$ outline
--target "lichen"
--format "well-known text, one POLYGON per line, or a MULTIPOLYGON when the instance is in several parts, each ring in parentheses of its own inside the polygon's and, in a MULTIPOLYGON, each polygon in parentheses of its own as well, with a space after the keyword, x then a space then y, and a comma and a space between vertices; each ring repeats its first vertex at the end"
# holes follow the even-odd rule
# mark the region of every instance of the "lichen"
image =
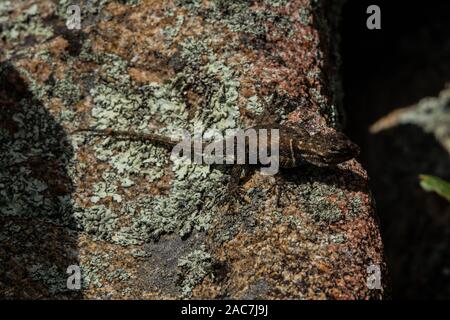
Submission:
POLYGON ((72 71, 70 65, 68 71, 64 79, 57 81, 53 87, 53 95, 61 99, 62 103, 68 106, 72 106, 79 102, 81 98, 82 94, 80 86, 73 80, 72 71))
MULTIPOLYGON (((45 41, 49 39, 53 36, 53 30, 51 27, 44 24, 39 14, 39 8, 37 4, 33 4, 25 10, 22 10, 15 18, 11 18, 12 13, 16 11, 16 6, 21 4, 18 2, 7 1, 0 4, 0 22, 2 26, 0 30, 0 39, 4 40, 8 44, 17 46, 28 39, 34 38, 37 41, 45 41)), ((7 57, 13 52, 6 49, 5 54, 7 57)))
POLYGON ((64 139, 61 139, 61 128, 54 122, 47 121, 49 116, 46 110, 35 100, 24 99, 19 102, 21 109, 12 116, 12 120, 17 129, 14 133, 0 127, 0 166, 3 170, 0 170, 0 214, 4 215, 44 217, 52 218, 61 222, 67 218, 61 208, 60 197, 50 198, 44 195, 48 188, 47 182, 35 175, 33 166, 27 165, 34 159, 44 162, 58 161, 61 166, 68 165, 71 159, 71 153, 64 139))
POLYGON ((181 283, 182 293, 183 297, 187 298, 191 296, 192 289, 202 281, 207 275, 212 273, 213 269, 213 259, 211 255, 207 252, 202 249, 198 250, 195 250, 184 257, 179 259, 178 266, 178 277, 181 283))
POLYGON ((36 264, 30 265, 27 269, 28 274, 31 279, 44 283, 47 287, 51 295, 67 292, 71 291, 67 287, 67 279, 68 275, 62 270, 55 265, 49 264, 40 264, 36 264))
POLYGON ((87 207, 78 205, 77 203, 73 203, 73 216, 77 224, 77 228, 93 236, 94 239, 109 239, 112 233, 116 228, 116 223, 118 215, 109 208, 104 205, 94 205, 87 207))
MULTIPOLYGON (((191 14, 198 14, 206 17, 207 21, 211 23, 223 23, 232 31, 245 33, 261 37, 267 35, 269 31, 268 26, 269 23, 273 24, 275 35, 285 35, 289 36, 292 32, 290 21, 284 16, 269 10, 253 10, 251 7, 252 3, 248 1, 215 0, 208 3, 208 6, 202 7, 198 1, 176 1, 177 5, 187 8, 191 14)), ((275 7, 286 5, 282 1, 272 2, 266 1, 266 4, 275 7)))
POLYGON ((302 210, 311 216, 311 218, 320 223, 325 223, 330 224, 338 221, 343 218, 344 213, 338 204, 341 201, 347 201, 344 191, 337 187, 317 181, 311 180, 310 181, 306 181, 299 186, 298 195, 299 205, 302 210))
MULTIPOLYGON (((177 232, 184 238, 194 229, 201 230, 207 229, 212 218, 218 209, 218 204, 223 194, 224 176, 222 171, 212 170, 206 165, 190 164, 182 161, 173 163, 171 168, 174 173, 173 179, 170 183, 170 195, 142 195, 130 202, 122 202, 122 197, 119 193, 120 186, 133 184, 134 179, 141 177, 148 181, 154 181, 163 177, 165 167, 169 164, 169 149, 146 142, 115 140, 114 138, 94 137, 88 135, 82 138, 74 136, 76 149, 83 145, 92 146, 98 160, 108 162, 112 167, 103 171, 102 178, 91 191, 89 198, 96 206, 85 209, 88 220, 80 206, 75 205, 75 216, 82 230, 87 230, 95 236, 123 244, 137 244, 157 238, 164 233, 177 232), (108 207, 98 205, 105 197, 112 197, 115 207, 113 212, 120 211, 130 218, 127 224, 118 223, 120 216, 110 216, 108 207), (97 220, 90 217, 97 214, 97 220)), ((132 82, 127 72, 128 64, 119 57, 109 54, 93 55, 84 50, 83 58, 95 61, 104 66, 100 73, 102 81, 89 90, 94 103, 90 128, 110 128, 148 132, 148 124, 156 120, 162 124, 159 134, 168 134, 182 128, 193 132, 198 125, 222 133, 239 125, 239 112, 236 105, 239 83, 235 78, 237 73, 214 56, 207 44, 189 39, 181 47, 181 57, 184 61, 186 68, 174 81, 160 85, 152 83, 138 87, 132 82), (207 83, 210 99, 197 109, 192 119, 188 121, 188 107, 182 97, 178 85, 197 80, 207 83), (197 59, 200 52, 208 54, 211 62, 202 66, 197 59)))
POLYGON ((68 13, 67 11, 69 6, 74 5, 78 5, 81 11, 80 14, 84 19, 90 16, 94 15, 98 15, 107 4, 111 2, 111 0, 75 0, 77 1, 69 0, 59 0, 57 9, 56 13, 60 18, 64 19, 64 20, 68 18, 68 13))

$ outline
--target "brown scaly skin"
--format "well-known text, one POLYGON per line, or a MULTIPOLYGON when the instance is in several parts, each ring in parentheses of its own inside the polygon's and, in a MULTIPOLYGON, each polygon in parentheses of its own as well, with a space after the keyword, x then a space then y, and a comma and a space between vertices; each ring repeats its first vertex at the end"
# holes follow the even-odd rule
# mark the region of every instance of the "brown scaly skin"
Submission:
MULTIPOLYGON (((272 122, 265 125, 260 125, 252 127, 257 133, 259 129, 279 129, 279 164, 280 168, 294 168, 306 163, 310 163, 320 167, 336 165, 354 158, 359 155, 359 147, 351 141, 342 133, 336 132, 328 134, 320 134, 310 135, 307 130, 299 126, 287 125, 279 125, 272 122)), ((237 197, 240 197, 239 183, 243 172, 247 175, 246 165, 234 165, 231 172, 229 188, 229 193, 237 197)), ((270 142, 270 130, 268 130, 268 139, 270 142)), ((277 203, 279 199, 279 195, 276 191, 277 203)))
POLYGON ((327 166, 336 165, 354 158, 359 155, 359 147, 351 141, 343 133, 337 132, 326 134, 317 134, 313 135, 309 134, 307 130, 299 126, 289 125, 280 125, 269 124, 265 125, 259 125, 251 128, 257 129, 278 129, 280 134, 279 145, 280 168, 294 168, 306 162, 319 166, 327 166))

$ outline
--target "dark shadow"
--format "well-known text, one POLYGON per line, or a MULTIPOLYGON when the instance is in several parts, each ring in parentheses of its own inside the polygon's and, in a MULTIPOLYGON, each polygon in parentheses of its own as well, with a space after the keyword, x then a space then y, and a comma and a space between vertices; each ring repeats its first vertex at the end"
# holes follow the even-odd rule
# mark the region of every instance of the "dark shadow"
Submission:
POLYGON ((348 134, 361 148, 361 159, 371 178, 371 185, 376 201, 393 288, 393 298, 450 298, 450 275, 446 266, 450 266, 450 224, 448 203, 433 194, 426 193, 419 187, 418 174, 434 174, 450 180, 450 168, 449 155, 436 141, 434 137, 413 126, 398 126, 375 135, 369 134, 368 127, 393 110, 410 105, 427 96, 437 96, 450 80, 450 21, 448 17, 450 2, 431 0, 425 4, 417 4, 406 1, 378 1, 350 0, 346 5, 343 18, 343 69, 345 97, 344 101, 348 116, 348 134), (370 30, 366 29, 367 7, 375 3, 381 7, 382 30, 370 30))
POLYGON ((424 192, 419 185, 418 175, 425 173, 440 176, 448 180, 450 179, 450 158, 444 148, 434 140, 434 136, 425 133, 419 128, 409 125, 404 125, 385 131, 375 136, 370 139, 369 170, 374 173, 371 186, 377 202, 377 210, 382 222, 382 230, 392 281, 394 298, 450 298, 450 278, 446 271, 450 263, 450 207, 447 201, 433 194, 424 192), (379 151, 375 157, 375 150, 379 151))
POLYGON ((15 299, 81 298, 80 291, 67 289, 67 268, 71 265, 78 265, 77 239, 73 219, 71 202, 72 184, 67 171, 67 166, 74 153, 63 129, 46 109, 33 95, 19 73, 10 62, 0 64, 0 245, 0 298, 15 299))

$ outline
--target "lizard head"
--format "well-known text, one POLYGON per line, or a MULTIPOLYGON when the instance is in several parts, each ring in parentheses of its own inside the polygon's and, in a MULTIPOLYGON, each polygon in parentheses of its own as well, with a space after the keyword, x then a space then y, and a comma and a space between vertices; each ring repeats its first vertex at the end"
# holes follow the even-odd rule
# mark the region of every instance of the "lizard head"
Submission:
POLYGON ((335 132, 336 133, 310 135, 308 140, 302 139, 298 140, 298 149, 302 156, 306 161, 319 166, 324 166, 335 165, 349 160, 355 157, 359 154, 359 147, 354 143, 345 135, 343 133, 335 132))

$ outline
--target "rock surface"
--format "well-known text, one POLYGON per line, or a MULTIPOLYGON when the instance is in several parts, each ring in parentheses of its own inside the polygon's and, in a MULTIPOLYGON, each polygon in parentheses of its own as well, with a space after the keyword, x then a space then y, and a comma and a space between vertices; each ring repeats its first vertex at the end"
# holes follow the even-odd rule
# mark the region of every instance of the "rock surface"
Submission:
POLYGON ((148 143, 69 133, 80 127, 109 128, 166 134, 181 128, 191 131, 198 125, 223 132, 253 124, 251 115, 260 113, 265 103, 273 103, 285 121, 300 124, 313 134, 339 129, 342 121, 337 51, 338 37, 335 28, 340 6, 327 4, 323 1, 114 1, 79 1, 82 14, 82 30, 69 30, 65 25, 69 0, 56 5, 51 1, 7 1, 0 4, 1 75, 0 98, 0 222, 1 252, 1 297, 40 298, 217 298, 366 299, 384 297, 386 285, 382 246, 366 173, 356 159, 329 169, 309 166, 282 172, 281 196, 278 203, 272 188, 277 182, 256 172, 241 187, 249 203, 230 200, 226 187, 229 173, 226 169, 172 162, 168 149, 148 143), (79 265, 82 272, 82 291, 67 290, 68 265, 79 265), (367 287, 370 266, 380 267, 382 289, 372 290, 367 287))

